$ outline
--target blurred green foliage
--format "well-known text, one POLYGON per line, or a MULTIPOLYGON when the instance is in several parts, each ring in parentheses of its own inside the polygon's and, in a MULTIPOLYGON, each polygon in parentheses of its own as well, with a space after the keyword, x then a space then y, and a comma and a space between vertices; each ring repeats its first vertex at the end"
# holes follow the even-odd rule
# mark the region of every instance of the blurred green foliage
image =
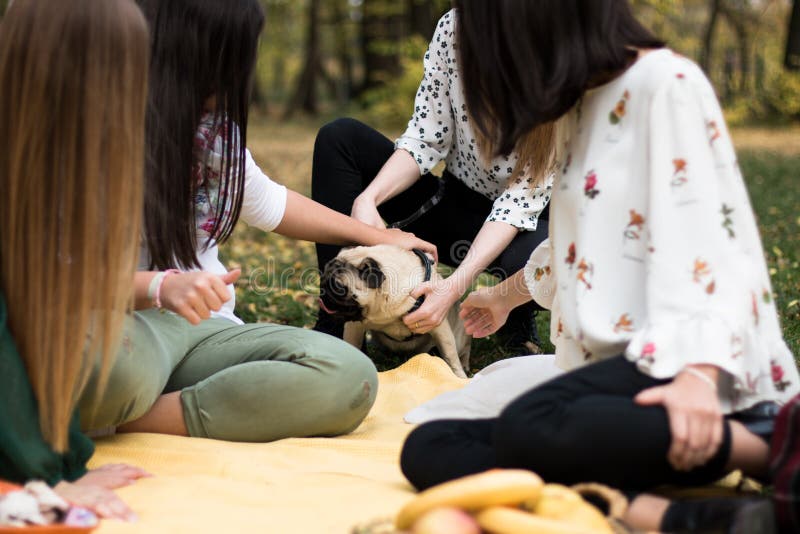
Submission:
POLYGON ((413 112, 413 102, 423 76, 423 59, 429 43, 420 36, 413 36, 403 42, 400 48, 400 62, 402 73, 388 84, 366 91, 360 99, 364 106, 366 119, 373 124, 378 124, 386 128, 404 128, 413 112))

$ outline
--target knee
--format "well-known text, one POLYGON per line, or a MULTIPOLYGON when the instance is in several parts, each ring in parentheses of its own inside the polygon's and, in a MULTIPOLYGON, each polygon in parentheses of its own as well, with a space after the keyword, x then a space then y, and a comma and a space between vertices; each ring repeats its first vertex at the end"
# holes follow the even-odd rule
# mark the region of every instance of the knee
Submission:
POLYGON ((138 419, 148 412, 163 391, 164 384, 154 378, 147 368, 133 358, 121 356, 116 361, 110 373, 105 388, 101 391, 97 389, 97 380, 95 376, 86 389, 80 401, 80 409, 83 427, 87 430, 116 426, 138 419))
POLYGON ((320 128, 317 134, 315 142, 315 152, 326 148, 340 146, 346 141, 354 138, 359 130, 364 127, 364 124, 357 120, 352 118, 340 118, 326 124, 320 128))
POLYGON ((564 455, 569 444, 560 439, 559 427, 563 421, 561 406, 555 400, 543 398, 534 398, 522 405, 513 402, 498 418, 494 430, 493 439, 499 465, 506 467, 532 467, 531 461, 538 465, 548 465, 550 457, 564 455))
POLYGON ((440 443, 446 433, 444 428, 439 422, 435 421, 420 425, 409 434, 402 447, 400 458, 400 465, 402 473, 413 486, 419 490, 423 490, 437 483, 431 479, 434 470, 432 462, 437 463, 442 460, 437 453, 441 449, 436 443, 440 443))
POLYGON ((340 435, 349 433, 356 429, 368 415, 376 399, 378 387, 378 378, 377 371, 372 361, 360 351, 340 340, 331 338, 334 342, 328 349, 325 356, 319 357, 320 364, 325 370, 328 394, 323 409, 328 413, 322 417, 329 423, 324 435, 340 435))

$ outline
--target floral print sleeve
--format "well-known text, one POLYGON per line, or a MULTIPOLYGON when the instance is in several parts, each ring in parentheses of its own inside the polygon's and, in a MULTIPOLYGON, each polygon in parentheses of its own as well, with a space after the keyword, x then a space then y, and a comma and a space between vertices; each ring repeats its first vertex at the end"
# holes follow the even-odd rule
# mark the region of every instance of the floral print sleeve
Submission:
POLYGON ((551 309, 555 292, 556 281, 551 264, 551 251, 549 239, 546 239, 535 249, 526 265, 524 269, 524 277, 527 288, 533 299, 541 306, 546 309, 551 309))
POLYGON ((789 379, 775 371, 775 367, 794 366, 791 356, 781 338, 758 231, 732 145, 714 92, 704 75, 694 64, 686 61, 685 67, 653 95, 649 108, 648 182, 646 218, 633 210, 626 232, 646 232, 648 241, 645 291, 646 323, 639 326, 627 349, 628 356, 637 361, 642 370, 656 377, 672 377, 688 364, 713 364, 727 372, 732 381, 735 398, 773 396, 776 390, 787 386, 774 381, 774 376, 781 375, 781 381, 798 379, 794 371, 789 379))

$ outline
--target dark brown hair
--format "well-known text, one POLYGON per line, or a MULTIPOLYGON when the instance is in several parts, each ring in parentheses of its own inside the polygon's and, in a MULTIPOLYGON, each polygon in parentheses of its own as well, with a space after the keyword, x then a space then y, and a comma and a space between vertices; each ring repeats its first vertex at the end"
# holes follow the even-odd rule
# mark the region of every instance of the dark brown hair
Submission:
POLYGON ((495 153, 507 155, 538 126, 553 122, 571 109, 590 85, 604 79, 608 79, 623 71, 635 59, 638 49, 663 47, 663 43, 657 39, 635 19, 626 0, 453 0, 458 14, 457 34, 460 63, 467 104, 477 129, 493 148, 495 153))
POLYGON ((211 238, 220 243, 230 236, 239 217, 244 189, 246 137, 251 84, 256 57, 258 39, 264 23, 263 12, 257 0, 138 0, 150 25, 152 34, 150 88, 147 115, 147 147, 145 211, 145 237, 152 268, 165 269, 172 267, 198 267, 195 204, 198 181, 192 170, 197 168, 206 173, 205 154, 198 154, 194 147, 195 137, 207 102, 212 96, 217 108, 211 111, 220 130, 227 133, 220 172, 219 194, 216 209, 218 216, 210 232, 211 238))

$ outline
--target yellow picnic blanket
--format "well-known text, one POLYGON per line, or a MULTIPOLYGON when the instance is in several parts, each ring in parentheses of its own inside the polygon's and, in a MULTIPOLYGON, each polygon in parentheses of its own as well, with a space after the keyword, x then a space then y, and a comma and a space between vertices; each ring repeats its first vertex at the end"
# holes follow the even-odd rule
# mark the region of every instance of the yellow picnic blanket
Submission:
POLYGON ((90 467, 111 463, 128 463, 144 468, 155 475, 118 492, 140 517, 135 525, 105 520, 97 532, 104 534, 141 532, 157 534, 204 533, 347 534, 354 525, 382 517, 392 517, 413 495, 412 489, 400 472, 398 460, 402 442, 413 427, 403 422, 403 415, 409 410, 441 393, 462 387, 467 381, 455 377, 442 359, 420 354, 394 370, 381 373, 377 400, 369 416, 354 433, 336 438, 289 439, 267 444, 247 444, 149 434, 125 434, 100 440, 90 467))

